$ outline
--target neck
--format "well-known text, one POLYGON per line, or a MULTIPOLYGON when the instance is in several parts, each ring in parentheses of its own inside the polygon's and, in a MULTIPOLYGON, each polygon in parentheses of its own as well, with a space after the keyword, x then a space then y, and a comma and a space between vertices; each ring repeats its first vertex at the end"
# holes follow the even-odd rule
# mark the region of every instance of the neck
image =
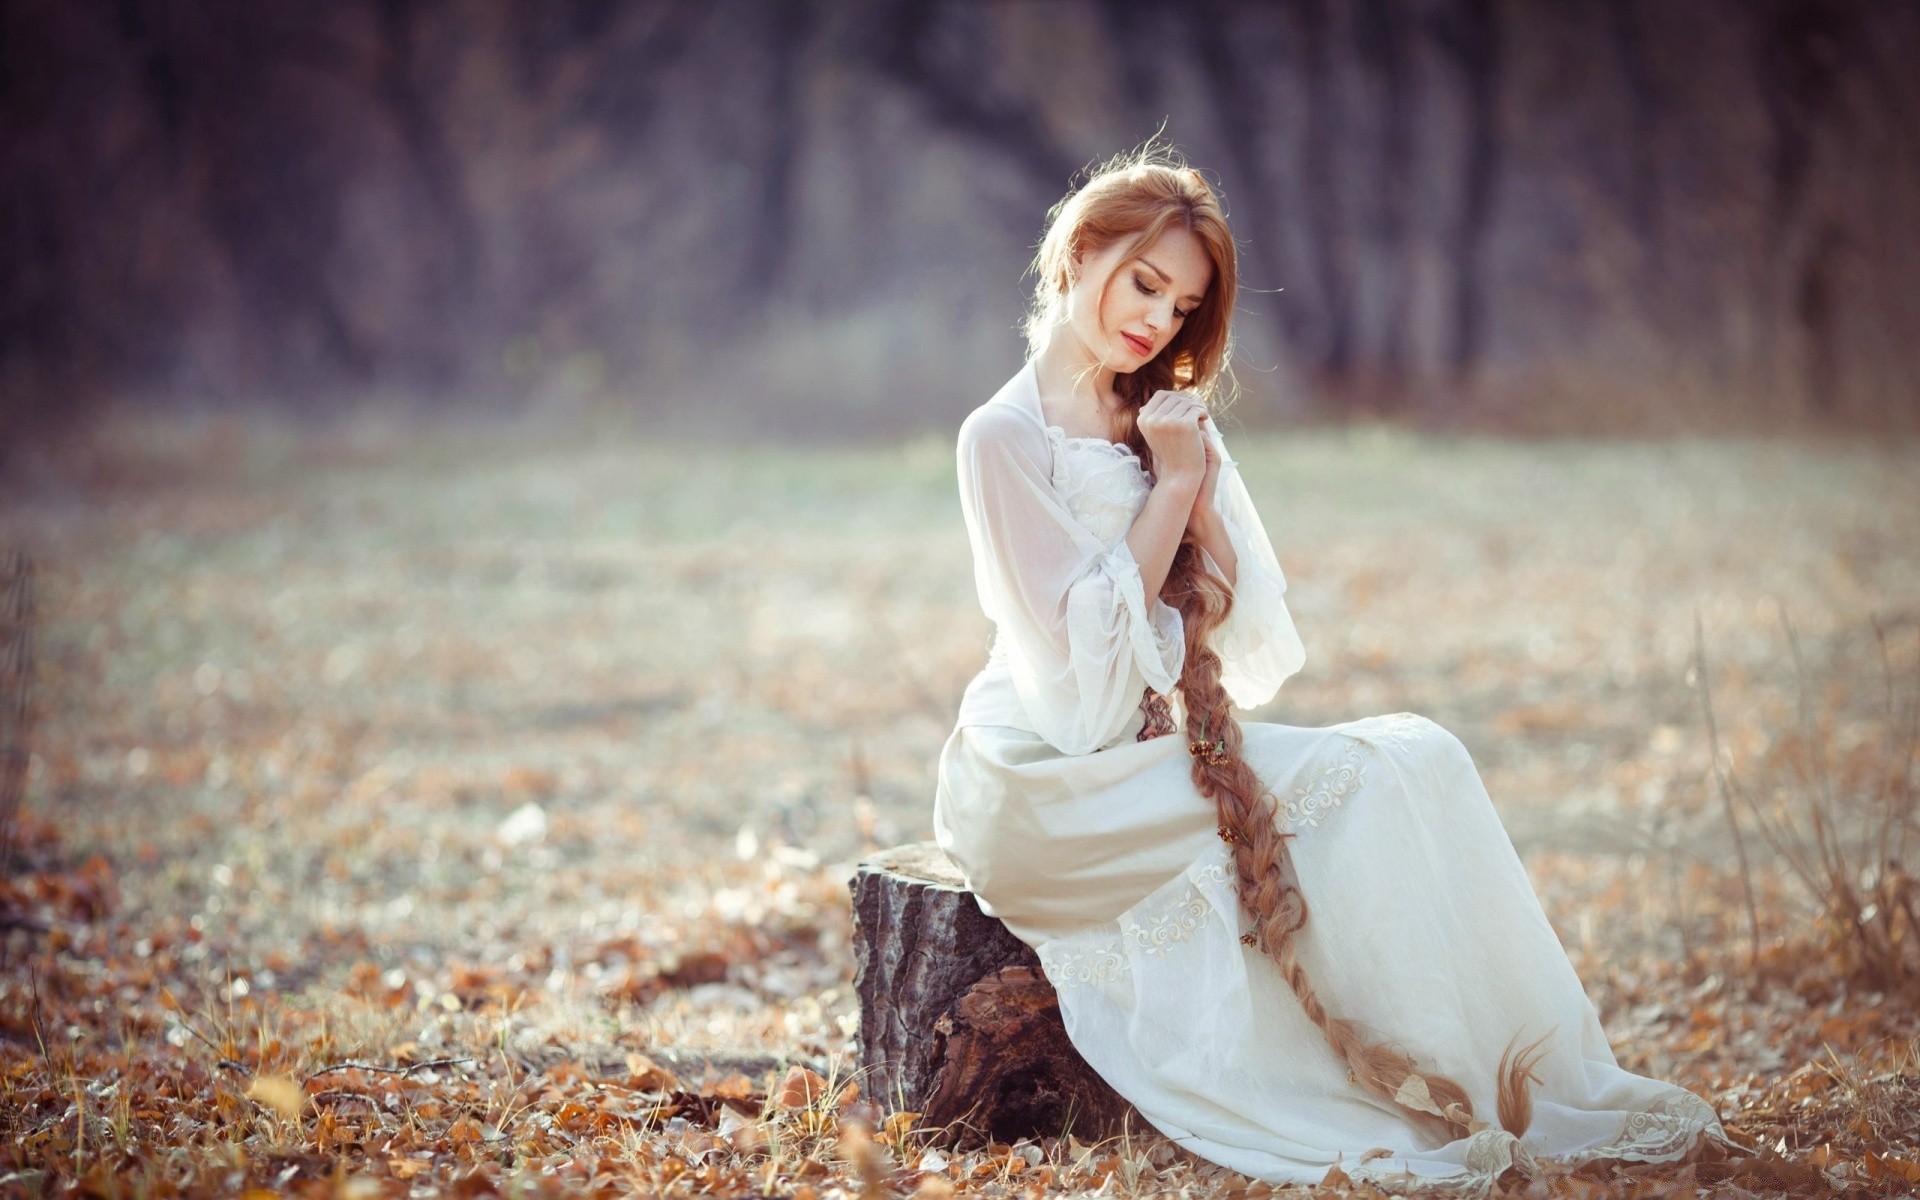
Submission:
POLYGON ((1060 415, 1086 417, 1086 425, 1108 421, 1120 403, 1114 387, 1116 371, 1101 365, 1067 327, 1061 327, 1054 330, 1041 350, 1035 355, 1036 375, 1041 393, 1054 398, 1057 405, 1065 406, 1068 411, 1060 415))

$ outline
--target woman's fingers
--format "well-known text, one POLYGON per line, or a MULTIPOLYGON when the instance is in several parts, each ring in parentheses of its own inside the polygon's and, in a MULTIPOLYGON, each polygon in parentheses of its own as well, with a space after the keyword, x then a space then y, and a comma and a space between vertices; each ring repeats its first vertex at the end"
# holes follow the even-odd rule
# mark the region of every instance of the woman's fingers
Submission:
POLYGON ((1204 407, 1185 392, 1163 389, 1156 392, 1142 408, 1141 417, 1163 418, 1172 421, 1184 421, 1194 417, 1195 412, 1204 412, 1204 407))

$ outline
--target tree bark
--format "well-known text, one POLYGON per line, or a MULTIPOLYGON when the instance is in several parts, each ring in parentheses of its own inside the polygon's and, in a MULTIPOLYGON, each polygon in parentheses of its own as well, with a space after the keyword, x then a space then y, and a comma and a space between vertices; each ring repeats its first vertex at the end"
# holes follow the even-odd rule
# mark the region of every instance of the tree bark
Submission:
POLYGON ((1133 1110, 1079 1056, 1067 1038, 1056 996, 1032 950, 981 909, 957 870, 935 843, 917 843, 882 852, 858 865, 852 884, 863 1094, 894 1110, 919 1112, 921 1128, 946 1127, 955 1144, 1073 1133, 1085 1141, 1119 1133, 1133 1110))

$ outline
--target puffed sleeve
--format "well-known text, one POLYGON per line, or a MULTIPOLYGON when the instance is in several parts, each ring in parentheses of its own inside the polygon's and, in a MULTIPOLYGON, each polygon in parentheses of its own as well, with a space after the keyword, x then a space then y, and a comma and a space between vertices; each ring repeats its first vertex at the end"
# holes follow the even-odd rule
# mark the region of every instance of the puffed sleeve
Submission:
POLYGON ((1047 435, 1027 414, 1004 404, 986 404, 975 410, 962 425, 957 448, 959 488, 980 602, 1005 645, 1013 687, 1036 732, 1065 755, 1094 751, 1118 736, 1141 703, 1140 679, 1164 694, 1173 691, 1185 660, 1184 630, 1179 612, 1156 596, 1146 597, 1139 567, 1124 538, 1110 548, 1075 518, 1053 486, 1047 435))
MULTIPOLYGON (((1215 488, 1214 507, 1222 518, 1236 559, 1234 604, 1227 618, 1212 632, 1208 644, 1222 658, 1222 685, 1235 705, 1252 709, 1272 699, 1283 682, 1305 664, 1304 648, 1283 598, 1288 585, 1270 540, 1239 471, 1217 429, 1208 423, 1209 434, 1223 460, 1215 488)), ((1217 562, 1203 550, 1203 560, 1209 569, 1224 576, 1217 562)))

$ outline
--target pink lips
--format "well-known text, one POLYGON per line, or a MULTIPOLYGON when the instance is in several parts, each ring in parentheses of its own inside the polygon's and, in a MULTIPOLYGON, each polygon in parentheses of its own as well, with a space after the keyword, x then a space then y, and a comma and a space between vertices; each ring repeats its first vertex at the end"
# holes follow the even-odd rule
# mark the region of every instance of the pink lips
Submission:
POLYGON ((1151 343, 1143 341, 1129 334, 1123 332, 1122 336, 1137 352, 1143 355, 1150 353, 1151 349, 1151 343))

